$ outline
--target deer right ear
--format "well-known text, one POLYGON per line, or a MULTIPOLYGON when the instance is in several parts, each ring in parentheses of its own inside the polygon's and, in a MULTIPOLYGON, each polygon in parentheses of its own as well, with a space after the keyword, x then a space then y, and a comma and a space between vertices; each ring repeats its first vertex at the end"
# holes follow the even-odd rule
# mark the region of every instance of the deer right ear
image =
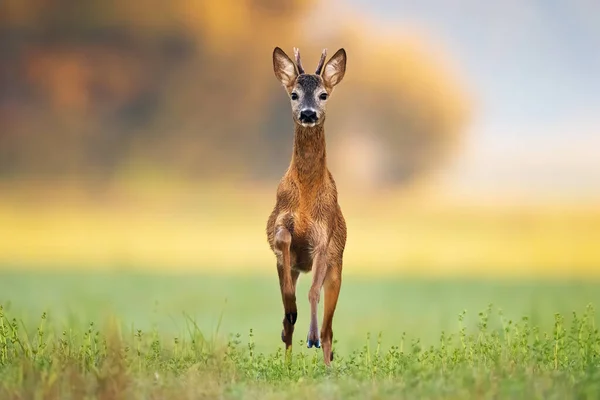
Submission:
POLYGON ((298 72, 294 63, 281 48, 275 47, 273 54, 273 66, 275 75, 284 86, 284 87, 289 88, 293 85, 298 75, 298 72))
POLYGON ((322 73, 322 77, 326 86, 332 88, 341 82, 345 74, 346 68, 346 53, 344 49, 340 48, 331 58, 325 65, 322 73))

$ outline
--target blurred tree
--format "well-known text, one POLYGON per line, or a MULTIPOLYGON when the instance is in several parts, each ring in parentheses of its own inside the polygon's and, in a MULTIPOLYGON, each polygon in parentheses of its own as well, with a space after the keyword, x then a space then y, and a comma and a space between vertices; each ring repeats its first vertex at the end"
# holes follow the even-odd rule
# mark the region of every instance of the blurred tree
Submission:
MULTIPOLYGON (((341 34, 344 41, 352 46, 355 53, 354 73, 348 81, 347 96, 343 96, 342 101, 333 104, 335 108, 357 118, 354 122, 362 128, 362 135, 377 139, 380 151, 375 156, 383 160, 381 178, 385 183, 402 184, 408 183, 434 168, 443 165, 458 147, 469 117, 469 101, 463 88, 459 85, 456 77, 452 76, 448 67, 442 64, 440 54, 428 49, 427 45, 414 36, 409 37, 377 35, 377 28, 366 27, 355 21, 342 30, 341 34)), ((340 121, 340 125, 347 125, 346 121, 340 121)), ((343 132, 341 126, 336 132, 343 132)))
MULTIPOLYGON (((235 176, 278 179, 290 159, 292 132, 289 105, 272 72, 271 51, 276 44, 290 51, 293 45, 301 47, 307 61, 317 61, 320 49, 302 33, 307 17, 317 4, 317 0, 302 1, 250 0, 175 0, 168 2, 153 0, 87 0, 4 0, 0 14, 0 83, 3 89, 0 95, 0 174, 25 174, 79 175, 104 177, 143 165, 169 170, 189 177, 220 178, 235 176)), ((341 43, 350 51, 349 72, 344 86, 330 107, 338 116, 330 122, 332 159, 338 163, 359 165, 382 164, 364 179, 381 179, 385 182, 405 183, 442 160, 459 136, 467 115, 465 97, 444 70, 421 52, 422 44, 377 36, 372 28, 351 20, 321 42, 341 43), (365 146, 369 139, 375 146, 365 146)))

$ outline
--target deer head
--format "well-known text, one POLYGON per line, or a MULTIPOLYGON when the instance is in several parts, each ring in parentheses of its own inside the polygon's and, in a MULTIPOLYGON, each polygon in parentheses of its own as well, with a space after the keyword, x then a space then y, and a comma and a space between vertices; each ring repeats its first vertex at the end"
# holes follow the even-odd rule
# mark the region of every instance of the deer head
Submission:
POLYGON ((319 63, 314 74, 305 74, 301 61, 299 50, 295 48, 294 51, 296 62, 292 61, 281 48, 276 47, 273 52, 273 65, 275 74, 284 87, 290 98, 294 122, 307 128, 324 123, 327 101, 335 86, 341 82, 344 76, 346 67, 346 54, 344 48, 339 49, 325 64, 326 50, 323 50, 319 63))

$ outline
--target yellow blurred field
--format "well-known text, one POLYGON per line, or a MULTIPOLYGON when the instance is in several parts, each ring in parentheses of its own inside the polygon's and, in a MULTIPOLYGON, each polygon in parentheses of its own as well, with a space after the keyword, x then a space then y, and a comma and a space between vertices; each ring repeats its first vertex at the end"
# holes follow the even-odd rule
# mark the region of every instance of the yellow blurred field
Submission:
MULTIPOLYGON (((162 187, 125 186, 96 196, 63 186, 50 186, 43 190, 37 184, 35 193, 14 186, 3 187, 0 202, 0 264, 3 268, 116 269, 138 269, 164 271, 212 271, 222 273, 272 273, 274 259, 268 247, 264 231, 265 222, 274 202, 274 189, 214 186, 180 188, 166 184, 162 187)), ((513 205, 505 203, 450 201, 430 196, 390 193, 370 196, 344 193, 340 200, 348 225, 349 234, 345 259, 345 275, 379 274, 497 276, 600 276, 600 209, 593 204, 513 205)))

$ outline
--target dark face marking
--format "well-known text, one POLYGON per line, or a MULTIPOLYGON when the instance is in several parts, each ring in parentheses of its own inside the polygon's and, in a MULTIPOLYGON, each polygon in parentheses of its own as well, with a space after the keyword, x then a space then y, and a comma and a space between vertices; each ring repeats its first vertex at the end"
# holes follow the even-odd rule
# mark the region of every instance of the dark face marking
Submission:
POLYGON ((316 75, 307 75, 303 74, 298 76, 297 80, 297 84, 302 90, 304 94, 303 99, 303 104, 306 106, 315 106, 315 92, 322 84, 320 77, 316 75))

